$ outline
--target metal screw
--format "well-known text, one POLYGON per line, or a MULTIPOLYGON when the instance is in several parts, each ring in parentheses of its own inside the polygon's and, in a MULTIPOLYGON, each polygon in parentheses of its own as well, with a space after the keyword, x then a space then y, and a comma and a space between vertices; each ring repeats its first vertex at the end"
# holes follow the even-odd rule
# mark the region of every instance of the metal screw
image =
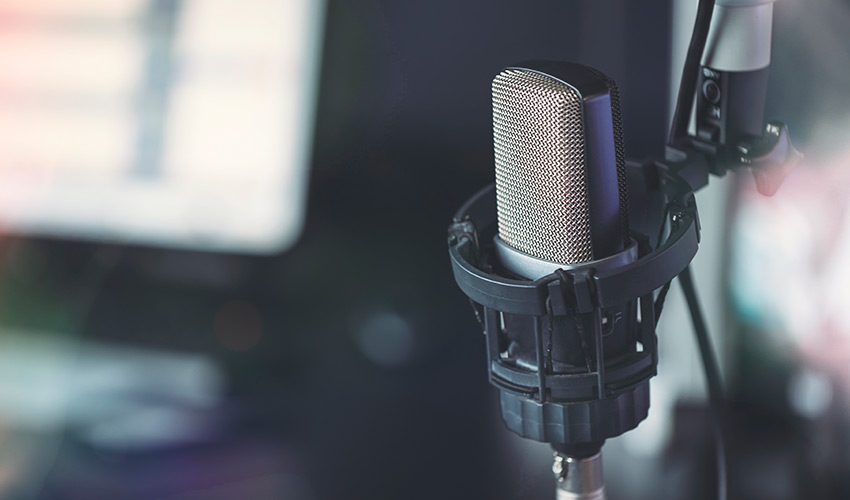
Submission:
POLYGON ((552 467, 552 471, 555 477, 558 482, 562 482, 566 479, 567 469, 565 465, 565 459, 556 452, 554 455, 554 462, 552 467))

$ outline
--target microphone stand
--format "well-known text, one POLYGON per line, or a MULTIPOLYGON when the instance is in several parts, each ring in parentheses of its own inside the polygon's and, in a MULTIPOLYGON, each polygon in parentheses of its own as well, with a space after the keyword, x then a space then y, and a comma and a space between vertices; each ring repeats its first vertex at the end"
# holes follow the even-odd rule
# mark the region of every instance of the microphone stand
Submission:
MULTIPOLYGON (((733 66, 716 71, 707 65, 728 60, 716 55, 709 57, 699 78, 700 61, 710 32, 714 44, 723 39, 725 18, 712 22, 715 0, 700 0, 696 22, 688 53, 664 159, 626 163, 630 187, 647 206, 639 209, 646 222, 644 234, 634 230, 631 235, 639 257, 632 263, 611 268, 562 269, 536 280, 519 280, 499 274, 492 266, 492 248, 486 247, 495 232, 496 206, 494 186, 488 186, 468 200, 456 213, 448 232, 449 251, 456 283, 469 298, 486 334, 488 371, 491 384, 500 390, 502 415, 508 428, 522 436, 546 442, 580 443, 579 447, 552 444, 556 451, 552 471, 557 481, 557 500, 605 500, 600 449, 605 440, 633 429, 647 416, 649 379, 656 374, 657 358, 655 327, 670 283, 678 275, 685 291, 707 374, 713 406, 720 399, 719 378, 688 267, 697 250, 700 236, 694 192, 707 185, 710 173, 719 176, 742 167, 750 167, 762 193, 772 194, 802 156, 791 144, 787 126, 779 122, 769 122, 760 137, 756 137, 759 117, 748 116, 763 111, 763 91, 766 68, 733 66), (557 316, 581 317, 592 320, 596 357, 595 370, 574 374, 553 373, 547 366, 543 337, 545 320, 557 316), (627 303, 640 309, 637 339, 641 348, 613 368, 604 366, 602 338, 605 322, 602 311, 627 303), (533 322, 537 365, 533 371, 505 362, 501 357, 504 334, 503 320, 506 314, 530 317, 533 322), (698 81, 703 85, 698 108, 710 112, 697 117, 697 135, 687 133, 698 81), (751 108, 731 114, 731 120, 718 104, 723 93, 732 93, 732 103, 748 102, 751 108), (561 400, 549 400, 554 393, 561 394, 561 400), (657 243, 648 237, 659 233, 657 243)), ((719 419, 715 418, 718 441, 718 498, 726 499, 725 470, 719 419)), ((717 0, 727 14, 737 8, 764 8, 773 0, 717 0)))

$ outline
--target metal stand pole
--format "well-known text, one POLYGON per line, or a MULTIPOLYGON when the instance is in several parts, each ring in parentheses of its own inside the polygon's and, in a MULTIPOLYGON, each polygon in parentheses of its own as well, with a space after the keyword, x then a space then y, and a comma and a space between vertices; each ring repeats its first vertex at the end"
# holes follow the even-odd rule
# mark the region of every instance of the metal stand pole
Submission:
POLYGON ((601 452, 586 458, 577 458, 562 455, 556 452, 552 469, 557 481, 557 500, 605 500, 606 498, 602 473, 601 452))

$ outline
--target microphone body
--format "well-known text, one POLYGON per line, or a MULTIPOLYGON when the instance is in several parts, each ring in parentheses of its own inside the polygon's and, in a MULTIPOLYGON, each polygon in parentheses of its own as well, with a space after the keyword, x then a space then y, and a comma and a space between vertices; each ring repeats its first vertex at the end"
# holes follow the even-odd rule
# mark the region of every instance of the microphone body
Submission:
MULTIPOLYGON (((529 279, 537 279, 558 270, 620 265, 633 261, 636 257, 628 232, 628 203, 618 89, 612 80, 597 70, 579 64, 545 61, 533 61, 504 69, 492 83, 494 142, 498 235, 493 239, 498 261, 505 271, 529 279)), ((593 372, 597 346, 589 338, 595 318, 573 316, 549 317, 547 345, 547 368, 553 373, 593 372)), ((609 359, 625 354, 635 343, 634 302, 604 311, 603 349, 609 359)), ((518 365, 536 371, 537 365, 533 319, 522 315, 502 314, 508 345, 505 354, 518 365)))
POLYGON ((498 226, 502 252, 500 256, 508 268, 528 277, 528 272, 510 253, 511 249, 557 266, 577 264, 608 257, 622 250, 628 242, 627 199, 619 101, 616 85, 601 72, 578 64, 537 61, 505 69, 493 80, 493 118, 498 226))
MULTIPOLYGON (((637 247, 628 232, 628 202, 618 90, 614 81, 599 71, 579 64, 542 61, 534 61, 507 68, 495 77, 492 85, 496 191, 497 234, 493 238, 496 268, 502 275, 534 281, 553 274, 568 281, 567 272, 591 273, 632 263, 637 257, 637 247)), ((625 362, 638 351, 636 300, 632 300, 596 311, 578 311, 576 307, 564 315, 549 314, 541 325, 539 317, 502 312, 499 319, 502 326, 499 351, 502 362, 522 371, 567 379, 571 376, 596 373, 625 362)), ((648 388, 643 388, 627 403, 629 418, 620 417, 620 402, 589 418, 602 421, 619 417, 625 424, 612 426, 605 432, 575 432, 586 425, 569 412, 580 412, 579 407, 605 398, 605 387, 576 394, 575 388, 554 385, 542 388, 537 403, 560 406, 559 417, 553 421, 542 404, 531 410, 529 398, 502 390, 502 416, 509 428, 523 436, 552 443, 569 456, 589 456, 597 453, 605 439, 634 427, 645 417, 648 406, 648 388)))
POLYGON ((449 227, 448 244, 455 281, 472 303, 485 332, 489 380, 500 392, 501 415, 507 427, 518 435, 551 444, 557 454, 554 468, 560 498, 604 499, 599 452, 605 440, 635 428, 649 413, 649 380, 657 373, 657 348, 654 292, 678 275, 696 253, 699 237, 691 185, 655 160, 625 163, 618 89, 612 80, 597 70, 576 64, 535 61, 506 68, 492 81, 496 185, 481 190, 460 207, 449 227), (646 221, 663 220, 671 206, 669 235, 663 244, 654 249, 647 234, 657 234, 657 226, 646 221), (628 188, 637 188, 639 207, 629 213, 628 188), (632 214, 637 226, 633 232, 628 225, 632 214))
POLYGON ((625 163, 617 84, 599 71, 578 64, 535 61, 509 67, 496 76, 492 84, 495 167, 495 184, 474 195, 457 211, 448 232, 449 253, 456 283, 470 300, 485 333, 489 382, 499 390, 502 418, 509 429, 523 437, 550 443, 556 452, 553 472, 558 482, 558 498, 599 500, 605 497, 599 452, 605 440, 635 428, 649 413, 649 381, 656 373, 658 359, 655 327, 666 286, 683 271, 695 255, 700 240, 694 189, 703 186, 724 156, 751 165, 787 141, 787 134, 767 134, 777 140, 760 142, 769 63, 773 0, 716 0, 699 75, 695 119, 698 140, 682 141, 689 149, 681 151, 670 145, 667 159, 625 163), (630 210, 628 188, 635 189, 636 208, 630 210))
POLYGON ((716 0, 698 79, 696 106, 696 136, 703 141, 726 145, 726 160, 734 162, 740 157, 739 145, 759 140, 764 132, 764 118, 765 102, 771 53, 771 41, 774 0, 716 0))

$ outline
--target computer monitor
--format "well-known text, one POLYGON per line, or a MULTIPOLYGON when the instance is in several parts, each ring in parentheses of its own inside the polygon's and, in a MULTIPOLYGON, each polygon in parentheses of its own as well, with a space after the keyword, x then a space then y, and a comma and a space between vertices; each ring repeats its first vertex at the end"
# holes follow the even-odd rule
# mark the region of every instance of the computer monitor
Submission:
POLYGON ((8 0, 0 4, 0 232, 240 253, 277 253, 294 243, 303 224, 306 186, 317 87, 324 2, 313 0, 95 0, 8 0))

